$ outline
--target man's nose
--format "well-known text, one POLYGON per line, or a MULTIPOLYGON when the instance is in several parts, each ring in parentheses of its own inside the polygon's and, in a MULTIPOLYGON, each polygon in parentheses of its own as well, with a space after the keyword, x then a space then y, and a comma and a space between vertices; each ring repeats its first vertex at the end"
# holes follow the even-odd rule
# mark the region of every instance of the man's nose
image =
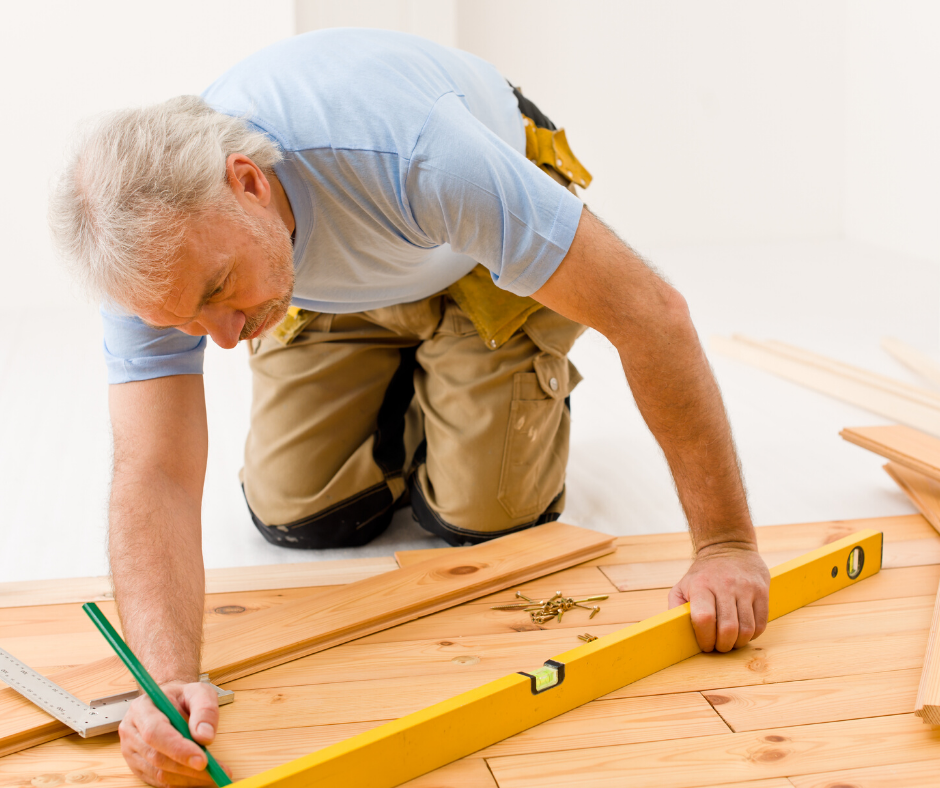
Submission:
POLYGON ((199 321, 216 344, 220 347, 226 349, 234 348, 238 344, 241 332, 246 322, 246 317, 243 312, 214 306, 206 306, 201 314, 199 321))

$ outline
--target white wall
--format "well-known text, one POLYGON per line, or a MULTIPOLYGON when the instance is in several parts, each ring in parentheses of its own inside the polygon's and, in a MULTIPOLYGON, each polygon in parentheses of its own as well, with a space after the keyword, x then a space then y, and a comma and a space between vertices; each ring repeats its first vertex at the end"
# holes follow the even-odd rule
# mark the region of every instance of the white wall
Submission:
POLYGON ((75 299, 54 262, 46 228, 46 198, 49 181, 59 166, 68 135, 79 118, 120 107, 158 101, 185 93, 198 93, 228 67, 255 50, 294 32, 293 0, 270 0, 262 4, 245 0, 166 0, 156 5, 103 0, 53 0, 44 4, 5 3, 0 21, 5 39, 0 51, 0 71, 3 75, 3 122, 0 126, 0 150, 4 151, 5 188, 0 191, 0 236, 3 240, 2 273, 7 302, 34 304, 37 309, 73 304, 75 299))
POLYGON ((301 33, 323 28, 336 27, 366 27, 396 30, 422 36, 448 46, 457 46, 457 0, 295 0, 296 12, 296 32, 301 33))
POLYGON ((929 0, 853 0, 847 4, 845 231, 848 237, 940 262, 940 70, 940 4, 929 0))
POLYGON ((566 125, 571 146, 597 178, 585 198, 632 243, 639 246, 720 241, 833 238, 841 233, 843 193, 843 5, 837 0, 789 0, 785 2, 742 0, 600 0, 579 4, 568 0, 462 0, 459 5, 458 44, 494 63, 560 125, 566 125))

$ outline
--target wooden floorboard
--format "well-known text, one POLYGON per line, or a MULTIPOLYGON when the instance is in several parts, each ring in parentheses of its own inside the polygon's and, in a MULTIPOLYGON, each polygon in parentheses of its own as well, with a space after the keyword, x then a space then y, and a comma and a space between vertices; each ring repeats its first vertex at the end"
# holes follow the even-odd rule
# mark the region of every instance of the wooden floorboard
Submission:
POLYGON ((822 723, 907 713, 912 709, 920 676, 918 667, 906 670, 899 670, 787 682, 720 689, 706 692, 704 696, 734 732, 761 730, 765 728, 822 723))
POLYGON ((853 764, 857 767, 880 766, 897 762, 898 752, 903 751, 908 762, 934 759, 940 749, 940 732, 922 724, 913 714, 801 726, 773 728, 754 732, 733 733, 672 741, 599 747, 553 754, 544 753, 490 758, 488 763, 501 788, 615 788, 691 788, 833 770, 853 764))
POLYGON ((936 760, 932 760, 909 763, 897 763, 865 768, 851 768, 819 774, 808 774, 789 777, 790 784, 796 788, 875 788, 936 788, 940 780, 940 757, 936 760))
MULTIPOLYGON (((760 548, 767 553, 804 552, 868 527, 885 531, 887 561, 895 567, 771 623, 764 635, 740 651, 696 656, 407 784, 411 788, 597 788, 611 786, 674 788, 851 788, 924 787, 940 784, 940 732, 911 715, 940 573, 940 538, 922 516, 759 527, 760 548)), ((611 593, 593 620, 580 610, 558 622, 535 626, 524 613, 491 610, 492 605, 513 601, 516 587, 231 682, 237 701, 222 710, 220 732, 212 751, 240 777, 256 774, 503 675, 534 667, 580 643, 575 636, 586 631, 601 636, 666 609, 668 586, 619 592, 611 581, 627 566, 673 562, 679 567, 691 553, 688 536, 679 533, 618 538, 615 553, 517 587, 531 597, 611 593)), ((0 758, 0 788, 49 788, 88 784, 98 788, 140 788, 121 758, 116 734, 85 740, 73 735, 0 758)), ((52 671, 65 664, 61 642, 68 641, 68 664, 85 664, 109 652, 76 604, 54 604, 56 594, 70 593, 65 582, 33 606, 7 605, 0 585, 0 646, 52 671)), ((261 568, 242 589, 232 585, 206 599, 207 627, 251 616, 335 584, 392 569, 391 558, 361 564, 324 562, 261 568), (315 578, 305 586, 297 584, 305 571, 315 578)), ((113 602, 105 600, 102 608, 117 623, 113 602)), ((407 566, 420 556, 417 551, 400 556, 407 566)), ((231 573, 216 580, 233 585, 239 580, 231 573)), ((70 588, 92 588, 75 580, 70 588)))

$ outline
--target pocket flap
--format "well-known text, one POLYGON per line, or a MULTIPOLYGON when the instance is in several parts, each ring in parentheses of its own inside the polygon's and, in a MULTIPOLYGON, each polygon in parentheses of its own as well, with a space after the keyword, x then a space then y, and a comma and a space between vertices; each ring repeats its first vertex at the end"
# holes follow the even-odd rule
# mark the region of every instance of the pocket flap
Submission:
POLYGON ((566 357, 559 357, 546 353, 542 353, 534 360, 534 367, 541 387, 545 394, 554 399, 563 399, 569 395, 572 386, 569 363, 566 357))

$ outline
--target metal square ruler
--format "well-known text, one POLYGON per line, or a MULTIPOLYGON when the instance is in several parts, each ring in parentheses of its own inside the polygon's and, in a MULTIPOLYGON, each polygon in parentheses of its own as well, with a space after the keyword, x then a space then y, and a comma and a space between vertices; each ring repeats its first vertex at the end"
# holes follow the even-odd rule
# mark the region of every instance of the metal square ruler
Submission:
MULTIPOLYGON (((90 704, 86 704, 0 647, 0 679, 28 700, 35 704, 85 738, 116 731, 130 704, 141 693, 136 690, 92 700, 90 704)), ((220 706, 234 701, 234 692, 212 685, 218 694, 220 706)), ((204 673, 199 679, 208 683, 208 676, 204 673)))

